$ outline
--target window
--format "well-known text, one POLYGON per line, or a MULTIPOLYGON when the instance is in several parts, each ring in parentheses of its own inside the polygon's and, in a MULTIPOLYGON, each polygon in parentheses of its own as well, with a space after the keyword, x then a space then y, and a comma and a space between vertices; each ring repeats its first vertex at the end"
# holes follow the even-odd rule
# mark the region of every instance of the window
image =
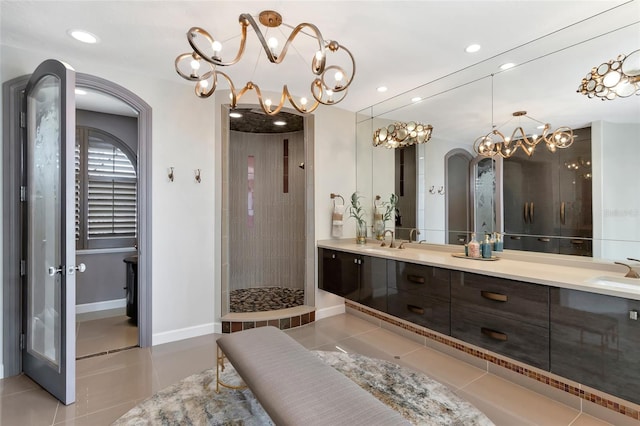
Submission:
POLYGON ((135 155, 126 144, 109 133, 91 128, 78 126, 76 132, 75 168, 76 176, 76 249, 134 247, 136 240, 137 232, 137 183, 135 155))

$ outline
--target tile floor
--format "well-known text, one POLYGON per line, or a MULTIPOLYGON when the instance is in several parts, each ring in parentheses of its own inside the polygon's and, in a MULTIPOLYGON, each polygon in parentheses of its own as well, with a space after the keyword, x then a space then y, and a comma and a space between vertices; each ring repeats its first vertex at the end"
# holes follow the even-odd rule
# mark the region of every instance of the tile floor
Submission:
POLYGON ((138 342, 138 329, 125 314, 125 309, 123 308, 78 315, 76 325, 76 358, 80 359, 107 353, 107 352, 137 346, 138 342))
MULTIPOLYGON (((77 402, 69 406, 63 406, 24 375, 0 380, 0 425, 108 425, 135 405, 159 390, 185 377, 214 366, 216 335, 208 335, 182 341, 146 348, 136 348, 102 356, 91 357, 77 361, 77 402)), ((422 371, 449 386, 458 394, 466 398, 489 416, 498 426, 533 425, 556 425, 589 426, 612 424, 583 413, 559 402, 540 395, 479 368, 427 347, 351 314, 343 314, 321 320, 286 332, 307 348, 318 350, 344 350, 396 362, 404 366, 422 371)))

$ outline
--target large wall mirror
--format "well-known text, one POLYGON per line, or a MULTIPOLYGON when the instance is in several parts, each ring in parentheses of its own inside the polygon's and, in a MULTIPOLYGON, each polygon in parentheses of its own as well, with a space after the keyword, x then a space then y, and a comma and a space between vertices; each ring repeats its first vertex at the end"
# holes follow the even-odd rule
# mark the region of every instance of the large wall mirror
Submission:
POLYGON ((360 111, 357 115, 357 190, 372 210, 371 225, 376 197, 387 201, 391 194, 399 195, 397 213, 402 219, 385 221, 386 228, 394 230, 397 238, 408 239, 410 230, 415 227, 419 233, 414 239, 439 244, 459 244, 468 239, 471 232, 484 233, 501 232, 507 249, 579 255, 614 260, 640 256, 640 194, 637 171, 640 164, 640 95, 610 100, 591 99, 577 91, 583 77, 594 67, 640 49, 640 26, 636 4, 629 3, 466 68, 360 111), (493 125, 508 137, 520 125, 528 135, 539 132, 537 122, 550 123, 552 130, 561 126, 570 126, 576 136, 573 146, 550 153, 541 142, 530 157, 523 153, 507 159, 480 157, 473 149, 474 140, 492 131, 493 125), (433 125, 433 134, 428 142, 401 149, 374 147, 371 141, 375 130, 394 123, 411 121, 433 125), (510 70, 500 70, 499 66, 508 62, 516 63, 510 70), (513 116, 516 111, 527 111, 526 116, 513 116))

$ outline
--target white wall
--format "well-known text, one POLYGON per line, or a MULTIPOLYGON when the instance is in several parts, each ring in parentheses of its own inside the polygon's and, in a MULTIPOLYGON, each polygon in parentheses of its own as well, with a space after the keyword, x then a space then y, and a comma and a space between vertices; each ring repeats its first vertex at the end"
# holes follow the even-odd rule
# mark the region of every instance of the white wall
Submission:
MULTIPOLYGON (((218 282, 220 275, 220 256, 214 245, 219 233, 219 214, 215 203, 219 187, 214 179, 219 178, 218 161, 220 139, 216 123, 219 119, 219 100, 195 98, 191 84, 176 77, 169 60, 166 79, 161 79, 103 62, 97 57, 70 57, 57 59, 67 62, 78 72, 95 75, 114 82, 137 94, 152 107, 152 253, 152 329, 154 345, 191 336, 214 332, 219 323, 218 282), (194 183, 194 168, 202 172, 202 184, 194 183), (167 176, 169 167, 174 167, 175 181, 170 183, 167 176)), ((355 114, 335 107, 320 106, 315 113, 315 181, 316 239, 330 238, 331 191, 350 195, 355 189, 355 114)), ((32 72, 38 64, 53 55, 46 52, 28 51, 2 46, 0 72, 4 81, 32 72)), ((341 299, 320 291, 315 300, 321 318, 323 309, 333 313, 341 307, 341 299)), ((344 236, 356 236, 353 223, 347 222, 344 236)), ((217 94, 217 98, 228 99, 224 94, 217 94)))
POLYGON ((593 256, 601 258, 622 261, 627 257, 640 257, 640 194, 636 172, 640 164, 640 125, 633 123, 613 123, 600 121, 592 123, 592 161, 593 197, 593 256))
POLYGON ((424 144, 424 150, 419 150, 419 157, 423 157, 422 161, 423 165, 419 165, 419 177, 424 180, 424 185, 419 186, 425 190, 419 191, 424 194, 424 234, 421 235, 421 239, 425 239, 429 243, 444 244, 446 240, 446 216, 445 195, 438 194, 437 190, 445 185, 445 156, 449 151, 460 148, 461 149, 469 150, 468 142, 460 143, 453 143, 450 141, 432 137, 430 141, 424 144), (431 194, 428 189, 433 186, 437 193, 431 194), (424 175, 421 173, 424 169, 424 175))

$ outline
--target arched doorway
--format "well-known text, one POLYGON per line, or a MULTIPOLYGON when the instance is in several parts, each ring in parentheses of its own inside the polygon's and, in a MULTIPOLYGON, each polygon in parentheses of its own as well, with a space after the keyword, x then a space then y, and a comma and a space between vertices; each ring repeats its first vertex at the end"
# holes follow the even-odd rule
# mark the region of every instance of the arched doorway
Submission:
MULTIPOLYGON (((22 94, 29 78, 28 74, 3 83, 3 198, 4 202, 3 227, 4 242, 3 249, 3 322, 6 332, 3 336, 3 348, 4 376, 19 374, 21 370, 20 352, 21 292, 20 288, 21 278, 21 191, 20 187, 21 159, 20 135, 22 94)), ((139 258, 138 267, 139 319, 138 323, 139 333, 138 341, 140 346, 151 346, 151 340, 151 201, 151 107, 139 97, 127 89, 107 80, 87 74, 76 73, 76 87, 89 89, 114 98, 126 104, 135 111, 138 117, 138 213, 138 246, 139 258)))

